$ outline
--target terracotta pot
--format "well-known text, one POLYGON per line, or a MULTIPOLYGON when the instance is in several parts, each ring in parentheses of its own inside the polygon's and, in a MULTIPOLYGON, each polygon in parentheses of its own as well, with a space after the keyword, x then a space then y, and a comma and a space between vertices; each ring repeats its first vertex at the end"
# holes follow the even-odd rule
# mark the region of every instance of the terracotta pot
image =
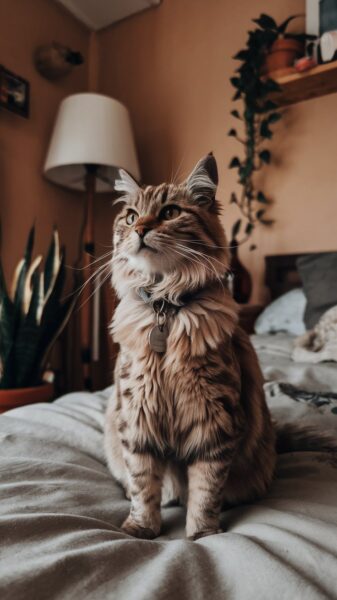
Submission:
POLYGON ((40 385, 35 387, 0 390, 0 414, 11 409, 30 404, 41 402, 49 402, 53 397, 54 391, 54 387, 52 383, 43 383, 40 385))
POLYGON ((274 42, 265 58, 265 64, 263 70, 263 74, 275 74, 277 71, 280 75, 293 71, 294 62, 298 58, 304 55, 304 44, 296 39, 279 38, 274 42))

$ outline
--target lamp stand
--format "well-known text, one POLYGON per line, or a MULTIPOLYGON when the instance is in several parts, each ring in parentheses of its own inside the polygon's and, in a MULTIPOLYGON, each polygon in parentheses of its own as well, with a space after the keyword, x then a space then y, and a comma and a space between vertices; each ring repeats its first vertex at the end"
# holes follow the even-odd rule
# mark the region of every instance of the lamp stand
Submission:
POLYGON ((83 381, 85 389, 92 390, 92 332, 93 316, 92 303, 94 290, 93 277, 92 258, 95 252, 94 237, 94 217, 93 212, 95 191, 96 187, 96 176, 98 165, 90 164, 85 165, 86 173, 85 182, 86 192, 85 223, 83 235, 83 278, 86 283, 83 289, 81 303, 81 356, 83 375, 83 381))

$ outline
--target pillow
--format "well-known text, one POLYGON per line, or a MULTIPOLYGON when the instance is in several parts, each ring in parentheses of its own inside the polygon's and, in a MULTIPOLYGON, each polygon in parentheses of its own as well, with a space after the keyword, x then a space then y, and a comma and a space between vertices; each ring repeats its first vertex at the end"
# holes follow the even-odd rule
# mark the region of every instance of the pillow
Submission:
POLYGON ((255 323, 255 332, 259 334, 274 333, 282 331, 295 335, 302 335, 306 330, 303 318, 306 304, 306 299, 302 288, 297 288, 284 294, 267 306, 259 316, 255 323))
POLYGON ((302 282, 307 301, 307 305, 304 316, 304 319, 307 329, 312 329, 317 323, 322 315, 330 308, 337 304, 337 252, 327 252, 325 253, 320 253, 304 255, 297 259, 297 266, 302 282))

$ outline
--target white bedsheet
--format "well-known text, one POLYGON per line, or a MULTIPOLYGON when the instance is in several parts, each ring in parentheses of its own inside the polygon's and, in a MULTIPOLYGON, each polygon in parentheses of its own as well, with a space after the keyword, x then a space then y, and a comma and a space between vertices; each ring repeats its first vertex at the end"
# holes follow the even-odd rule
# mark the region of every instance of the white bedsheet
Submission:
MULTIPOLYGON (((238 507, 223 513, 222 520, 227 532, 192 542, 184 540, 184 508, 163 508, 163 533, 156 541, 133 540, 118 528, 129 511, 129 503, 105 466, 102 442, 102 431, 107 392, 95 394, 78 393, 65 396, 54 403, 16 409, 0 417, 0 599, 5 600, 100 599, 133 600, 228 600, 312 600, 337 598, 337 464, 332 456, 321 453, 297 452, 280 456, 274 483, 268 497, 254 504, 238 507)), ((319 426, 337 431, 337 400, 331 398, 322 406, 302 398, 294 399, 284 394, 278 383, 270 382, 267 386, 267 396, 273 412, 286 420, 292 417, 302 423, 307 416, 319 426)), ((286 342, 273 336, 274 354, 266 340, 255 339, 254 343, 261 346, 262 363, 268 355, 273 365, 262 367, 268 376, 294 384, 303 383, 303 372, 291 371, 288 380, 284 371, 286 362, 286 342)), ((320 377, 316 370, 309 375, 310 385, 320 377)), ((329 374, 330 391, 337 391, 329 374)), ((327 386, 327 375, 320 385, 327 386)))

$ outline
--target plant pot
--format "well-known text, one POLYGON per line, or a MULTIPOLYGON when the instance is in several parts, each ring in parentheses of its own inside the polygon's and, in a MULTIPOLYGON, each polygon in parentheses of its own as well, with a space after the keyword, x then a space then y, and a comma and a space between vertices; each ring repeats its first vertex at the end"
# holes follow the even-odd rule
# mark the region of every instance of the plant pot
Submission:
POLYGON ((271 74, 280 76, 294 70, 294 61, 304 55, 304 43, 294 39, 280 38, 273 43, 265 59, 265 63, 263 69, 263 74, 271 74))
POLYGON ((238 254, 238 246, 236 241, 232 240, 230 244, 230 250, 231 256, 230 269, 233 274, 232 287, 232 293, 233 297, 238 304, 243 304, 248 303, 251 295, 252 289, 252 280, 249 272, 244 266, 239 259, 238 254))
POLYGON ((54 391, 54 387, 52 383, 43 383, 40 385, 35 387, 0 390, 0 414, 11 409, 30 404, 41 402, 49 402, 53 397, 54 391))

